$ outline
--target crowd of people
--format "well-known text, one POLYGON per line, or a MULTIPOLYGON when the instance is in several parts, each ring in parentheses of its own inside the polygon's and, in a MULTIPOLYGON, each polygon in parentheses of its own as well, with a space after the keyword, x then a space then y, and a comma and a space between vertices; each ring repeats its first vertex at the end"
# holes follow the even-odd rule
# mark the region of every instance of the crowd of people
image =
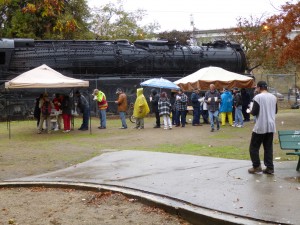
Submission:
MULTIPOLYGON (((155 124, 154 128, 161 128, 161 117, 163 120, 164 129, 172 129, 173 126, 178 127, 185 127, 189 103, 191 104, 193 113, 192 126, 199 126, 210 123, 212 133, 215 129, 216 122, 216 130, 220 129, 219 113, 221 116, 221 125, 225 125, 227 120, 231 126, 242 128, 244 121, 250 121, 250 115, 246 111, 251 101, 249 93, 243 88, 240 93, 237 87, 231 91, 225 88, 220 92, 216 90, 215 86, 212 83, 208 92, 200 94, 200 89, 194 89, 190 97, 181 90, 171 93, 169 97, 165 91, 160 93, 155 89, 151 89, 151 95, 148 100, 143 93, 143 88, 137 89, 137 97, 134 106, 133 116, 137 119, 135 128, 140 129, 144 129, 144 119, 150 112, 150 108, 155 117, 155 124)), ((56 94, 51 102, 47 93, 43 93, 36 100, 34 115, 37 120, 38 133, 42 133, 44 121, 46 121, 46 131, 51 132, 51 129, 59 130, 63 129, 66 133, 71 131, 71 122, 73 103, 68 94, 56 94), (50 121, 54 114, 58 123, 56 128, 52 127, 50 121)), ((89 130, 89 126, 90 108, 89 103, 85 96, 77 90, 75 96, 76 107, 82 116, 82 123, 78 130, 84 131, 89 130)), ((100 119, 98 129, 106 129, 106 116, 108 105, 105 93, 98 89, 95 89, 92 94, 94 102, 97 102, 97 107, 100 119)), ((116 91, 117 98, 115 102, 121 121, 121 125, 120 129, 127 129, 126 116, 128 106, 126 93, 119 87, 116 91)))
MULTIPOLYGON (((163 119, 164 130, 170 130, 173 126, 185 128, 187 122, 186 117, 188 109, 188 103, 190 102, 193 108, 193 113, 192 126, 202 126, 202 124, 210 124, 210 131, 215 132, 215 124, 218 131, 220 126, 225 126, 227 121, 232 126, 238 128, 242 128, 245 122, 250 121, 250 114, 253 115, 256 122, 253 129, 249 150, 253 167, 248 170, 249 173, 262 173, 274 174, 273 155, 273 136, 276 130, 275 123, 275 115, 277 112, 277 101, 276 97, 267 91, 267 83, 261 80, 257 85, 253 99, 250 98, 250 94, 244 89, 233 88, 232 91, 225 87, 222 91, 218 91, 213 83, 209 86, 209 90, 200 95, 200 89, 195 89, 189 98, 181 89, 176 92, 171 92, 170 97, 164 91, 160 93, 155 89, 151 89, 151 95, 149 99, 152 111, 155 115, 155 126, 152 128, 161 128, 161 116, 163 119), (260 162, 259 150, 262 143, 264 147, 264 163, 266 168, 262 170, 260 162), (221 116, 221 124, 219 120, 219 113, 221 116), (201 124, 201 116, 203 121, 201 124)), ((51 102, 46 92, 36 99, 36 104, 34 115, 37 120, 38 134, 42 133, 44 121, 46 121, 46 131, 49 133, 52 129, 50 121, 53 110, 56 117, 56 122, 58 130, 63 128, 63 132, 68 133, 71 129, 71 120, 73 103, 70 99, 69 95, 60 94, 56 94, 51 102)), ((137 96, 134 104, 133 115, 136 118, 135 129, 144 129, 144 119, 150 112, 150 108, 147 100, 143 92, 143 88, 137 88, 137 96)), ((76 105, 82 115, 82 123, 78 130, 83 131, 89 130, 90 105, 84 95, 77 90, 75 93, 76 105)), ((99 116, 99 129, 106 129, 106 113, 108 106, 106 96, 102 91, 95 89, 92 94, 97 104, 99 116)), ((116 91, 117 98, 114 102, 117 106, 121 122, 121 129, 127 129, 126 115, 128 105, 126 93, 119 87, 116 91)))
POLYGON ((53 129, 58 130, 64 128, 63 132, 71 132, 71 119, 72 103, 69 96, 61 94, 56 94, 52 101, 50 99, 47 93, 43 93, 36 100, 35 108, 34 112, 34 116, 37 120, 38 133, 41 134, 44 129, 44 121, 45 123, 45 130, 49 133, 51 132, 52 128, 51 120, 51 116, 54 114, 56 118, 56 127, 53 127, 53 129), (62 124, 62 119, 63 121, 63 127, 62 124))

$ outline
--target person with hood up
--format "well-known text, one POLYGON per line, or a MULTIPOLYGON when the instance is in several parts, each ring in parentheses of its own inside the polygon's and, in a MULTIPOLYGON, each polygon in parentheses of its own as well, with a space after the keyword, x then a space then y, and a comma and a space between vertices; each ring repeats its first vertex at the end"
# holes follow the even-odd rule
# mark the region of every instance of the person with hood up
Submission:
POLYGON ((105 94, 101 91, 97 89, 95 89, 93 93, 94 99, 95 100, 96 100, 98 104, 99 113, 100 123, 100 127, 99 125, 98 129, 106 129, 106 111, 108 107, 108 105, 105 94))
POLYGON ((160 116, 158 108, 158 102, 160 97, 159 96, 156 89, 152 89, 151 92, 150 101, 152 108, 152 112, 155 113, 156 121, 156 125, 152 128, 160 128, 160 116))
POLYGON ((148 104, 145 97, 143 93, 143 88, 138 88, 137 91, 137 98, 135 102, 134 107, 133 115, 136 119, 136 129, 144 129, 144 118, 150 111, 148 104))
POLYGON ((159 99, 158 104, 159 115, 163 117, 164 123, 164 128, 165 130, 170 129, 172 129, 172 125, 170 117, 170 114, 172 110, 172 106, 167 96, 166 92, 162 92, 159 99))
POLYGON ((226 121, 226 117, 228 117, 228 121, 230 125, 233 125, 233 119, 232 115, 233 105, 233 97, 231 91, 228 90, 228 88, 224 88, 223 91, 223 93, 221 95, 220 114, 221 114, 221 125, 224 126, 225 126, 226 121))

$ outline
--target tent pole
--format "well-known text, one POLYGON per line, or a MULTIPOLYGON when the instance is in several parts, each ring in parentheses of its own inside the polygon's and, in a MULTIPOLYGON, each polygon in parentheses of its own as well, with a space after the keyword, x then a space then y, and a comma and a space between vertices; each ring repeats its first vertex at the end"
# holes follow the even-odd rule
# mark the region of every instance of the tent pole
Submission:
POLYGON ((7 94, 6 96, 6 109, 7 123, 7 127, 9 134, 9 139, 11 139, 11 131, 10 116, 10 111, 8 107, 9 102, 7 98, 7 94))
POLYGON ((71 94, 72 95, 72 99, 73 103, 72 101, 73 105, 72 103, 72 109, 74 106, 74 112, 71 116, 71 125, 73 132, 75 130, 74 119, 74 115, 76 111, 75 100, 74 95, 75 97, 74 92, 74 88, 72 88, 70 93, 69 94, 69 98, 71 94))
POLYGON ((92 128, 91 121, 92 123, 91 116, 91 101, 89 93, 88 93, 89 107, 89 121, 90 119, 89 124, 90 128, 89 131, 90 129, 90 134, 92 134, 92 128))

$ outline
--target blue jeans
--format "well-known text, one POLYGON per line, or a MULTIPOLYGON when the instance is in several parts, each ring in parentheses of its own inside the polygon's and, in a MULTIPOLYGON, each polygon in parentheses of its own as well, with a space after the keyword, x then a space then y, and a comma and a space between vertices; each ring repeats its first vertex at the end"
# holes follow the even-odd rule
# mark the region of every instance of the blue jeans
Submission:
POLYGON ((176 110, 172 110, 172 125, 176 125, 176 110))
POLYGON ((199 124, 200 124, 200 108, 196 108, 198 107, 194 108, 193 113, 193 118, 192 125, 199 124))
POLYGON ((89 107, 86 107, 84 108, 82 114, 83 112, 83 119, 82 124, 80 128, 87 129, 89 128, 89 118, 90 116, 89 107))
POLYGON ((240 105, 241 106, 237 106, 235 109, 235 123, 233 124, 238 125, 242 125, 243 127, 243 119, 242 110, 242 106, 240 105))
POLYGON ((180 111, 176 110, 176 125, 178 126, 180 125, 180 121, 183 128, 184 127, 186 123, 186 111, 180 111))
POLYGON ((106 109, 103 109, 99 110, 100 125, 100 127, 106 128, 106 109))
POLYGON ((119 112, 120 118, 122 123, 122 127, 127 128, 126 120, 125 113, 126 112, 119 112))
POLYGON ((209 118, 212 130, 214 127, 214 117, 216 120, 217 128, 220 128, 219 119, 219 112, 218 110, 216 111, 208 111, 209 113, 209 118))
POLYGON ((208 116, 209 118, 208 114, 208 110, 202 110, 200 111, 204 122, 205 123, 209 124, 208 123, 208 116))

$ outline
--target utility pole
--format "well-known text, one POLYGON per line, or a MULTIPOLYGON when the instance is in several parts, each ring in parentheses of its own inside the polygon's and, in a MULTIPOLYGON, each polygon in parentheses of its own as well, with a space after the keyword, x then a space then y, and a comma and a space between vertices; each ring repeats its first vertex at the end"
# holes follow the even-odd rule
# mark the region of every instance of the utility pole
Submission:
POLYGON ((192 34, 190 38, 190 44, 193 46, 197 45, 197 42, 195 36, 195 25, 194 21, 193 14, 190 14, 190 24, 192 27, 192 34))

